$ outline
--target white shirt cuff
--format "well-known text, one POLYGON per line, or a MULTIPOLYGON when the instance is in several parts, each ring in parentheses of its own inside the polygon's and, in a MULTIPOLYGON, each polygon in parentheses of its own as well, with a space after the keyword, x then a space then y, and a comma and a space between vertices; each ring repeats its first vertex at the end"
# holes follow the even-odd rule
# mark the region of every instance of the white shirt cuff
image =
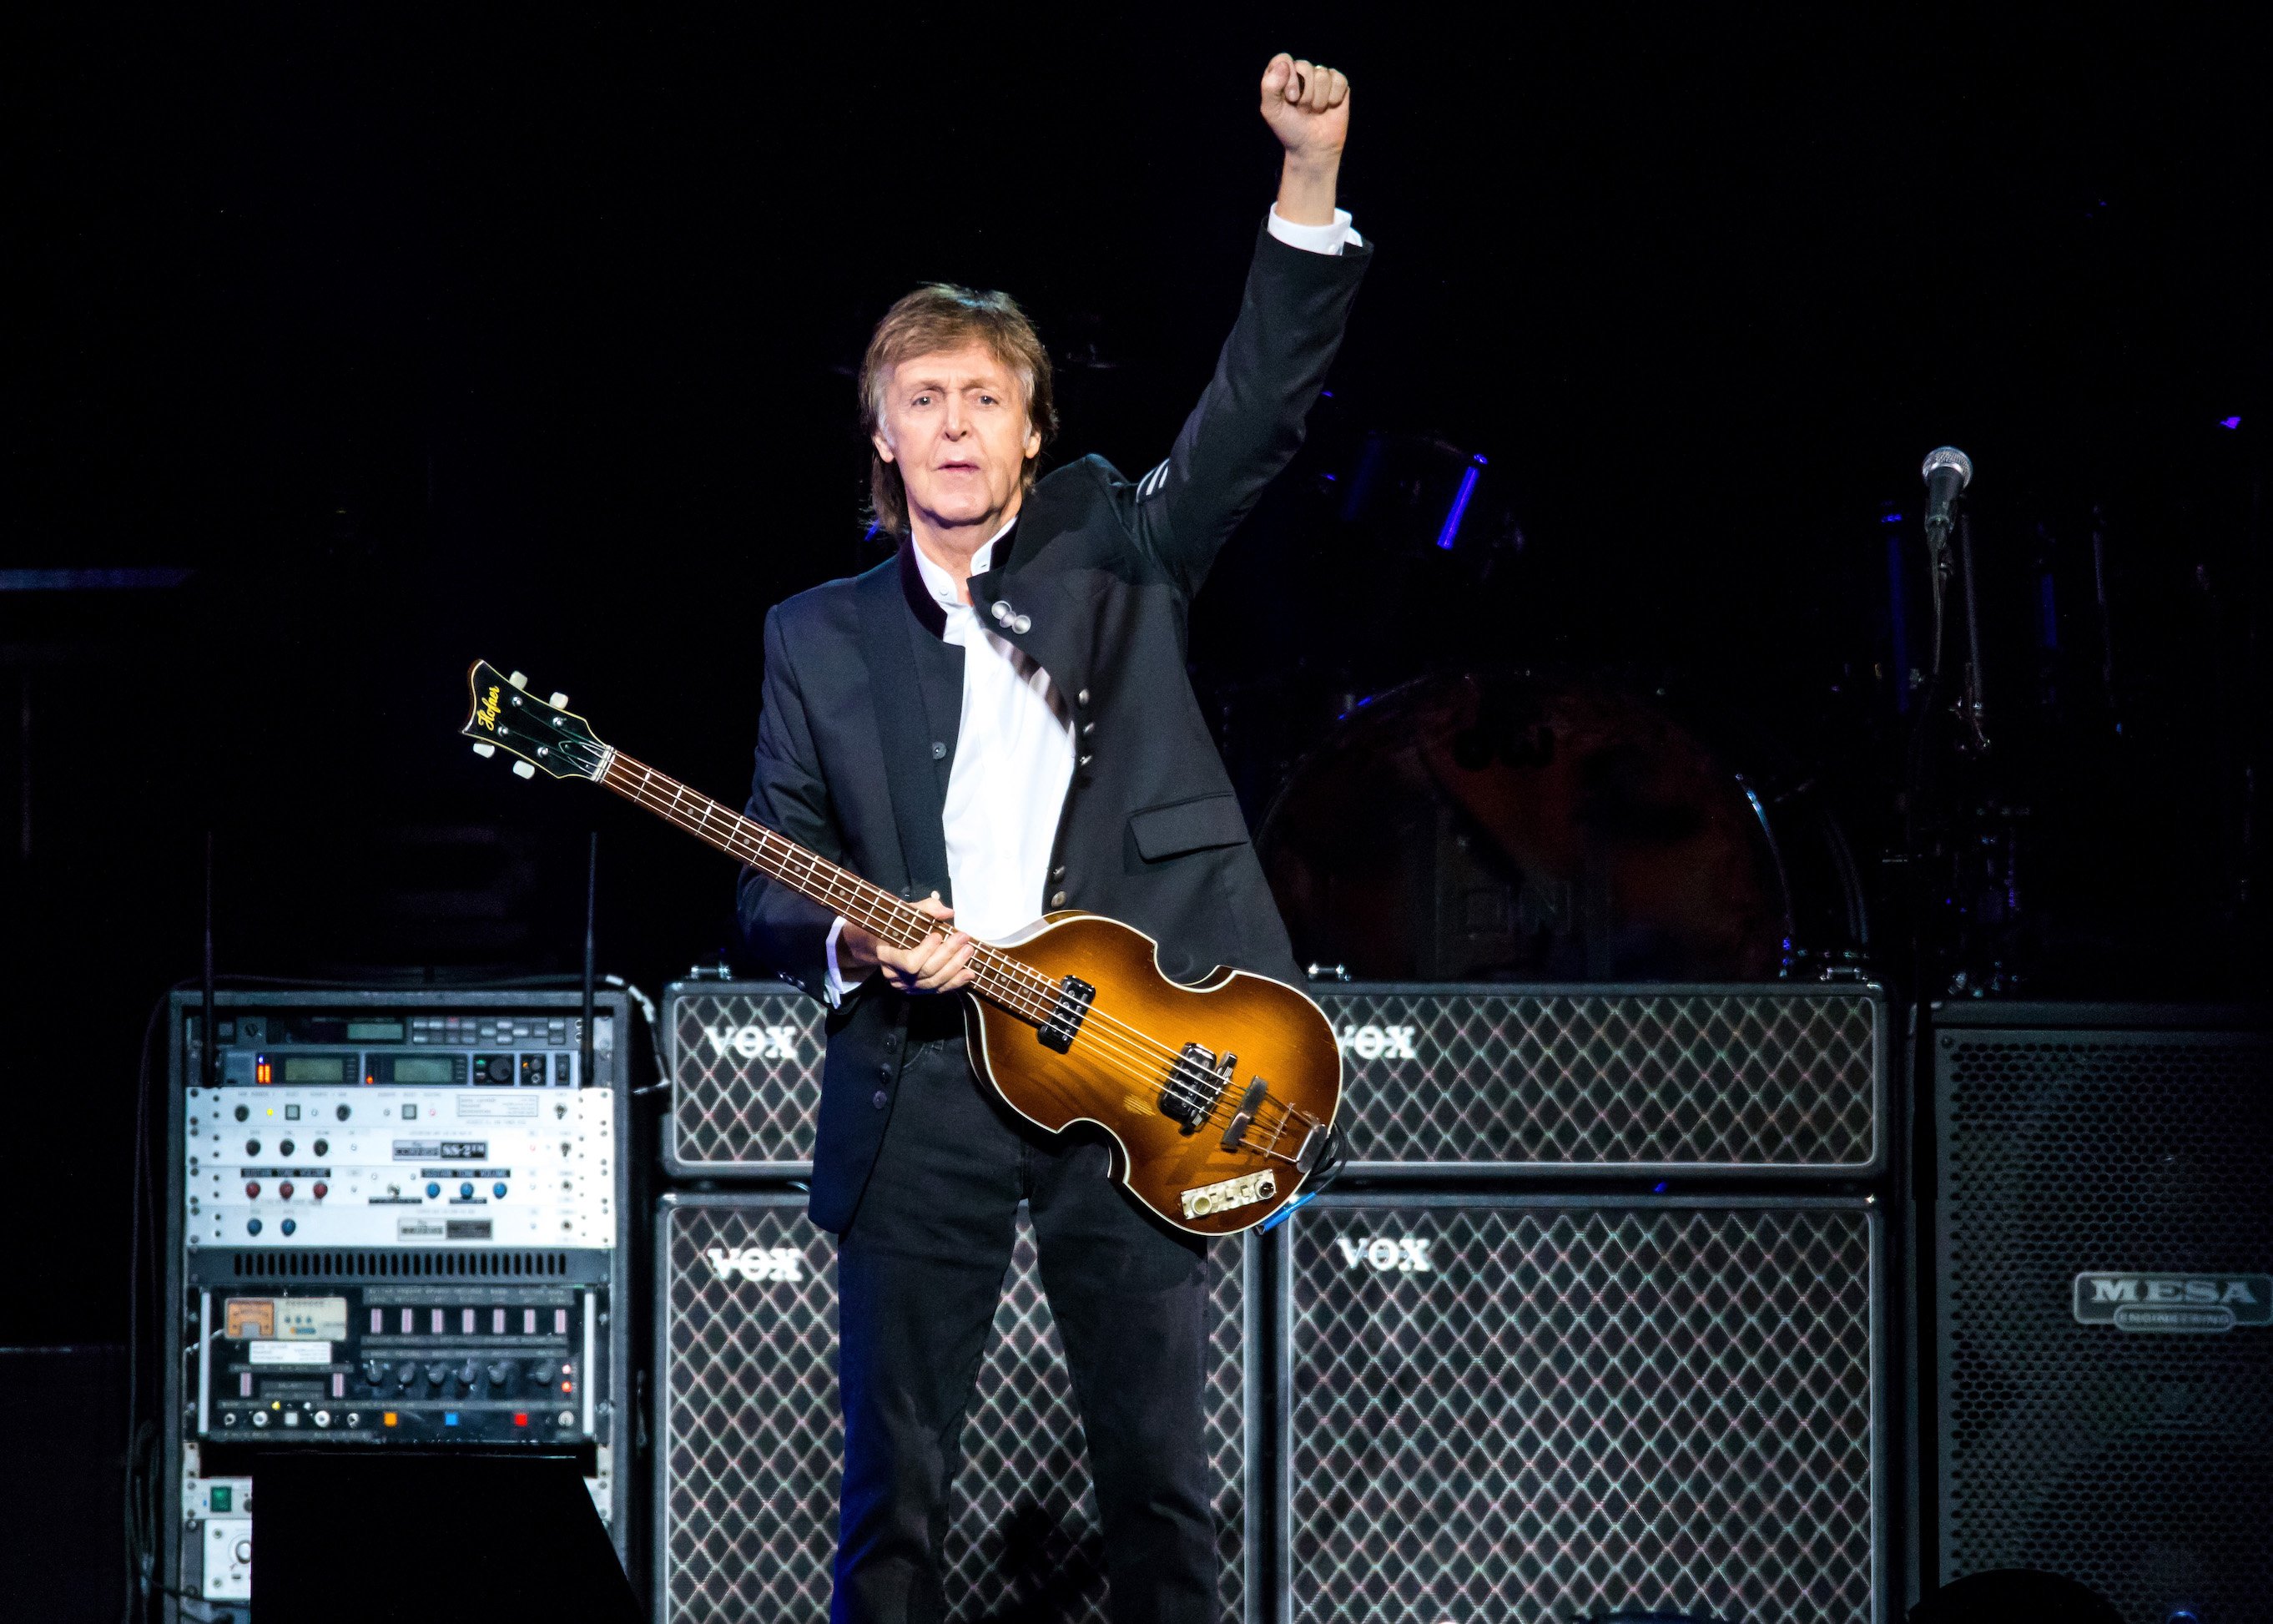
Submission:
POLYGON ((1320 254, 1339 255, 1346 244, 1364 246, 1362 237, 1353 228, 1349 212, 1337 207, 1332 224, 1323 225, 1299 224, 1285 220, 1272 204, 1265 224, 1270 235, 1290 246, 1320 254))
POLYGON ((836 919, 828 934, 825 944, 825 990, 827 1000, 832 1006, 840 1005, 850 989, 840 971, 837 951, 838 940, 847 923, 845 919, 840 916, 836 919))

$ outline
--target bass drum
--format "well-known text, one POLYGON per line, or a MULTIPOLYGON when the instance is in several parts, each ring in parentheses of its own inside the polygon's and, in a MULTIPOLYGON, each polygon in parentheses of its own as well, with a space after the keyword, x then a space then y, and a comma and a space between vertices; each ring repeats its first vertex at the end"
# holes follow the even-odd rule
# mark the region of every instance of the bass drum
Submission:
POLYGON ((1758 780, 1732 764, 1724 741, 1733 730, 1687 719, 1663 698, 1600 680, 1511 671, 1429 676, 1362 703, 1340 718, 1327 741, 1296 766, 1265 816, 1257 846, 1300 957, 1362 981, 1714 981, 1780 980, 1860 963, 1868 933, 1849 848, 1811 784, 1780 763, 1758 780))

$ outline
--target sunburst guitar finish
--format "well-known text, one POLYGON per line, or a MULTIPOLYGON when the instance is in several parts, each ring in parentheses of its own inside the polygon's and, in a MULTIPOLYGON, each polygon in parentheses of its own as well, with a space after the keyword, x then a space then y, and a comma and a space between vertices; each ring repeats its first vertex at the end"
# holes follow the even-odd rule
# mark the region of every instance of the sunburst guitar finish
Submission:
POLYGON ((1329 1019, 1302 991, 1266 977, 1220 967, 1198 985, 1179 985, 1161 974, 1152 937, 1104 915, 1061 912, 995 950, 1061 988, 1069 978, 1098 989, 1094 1002, 1062 1054, 1043 1044, 1035 1024, 981 999, 971 999, 966 1019, 975 1064, 1009 1105, 1039 1126, 1055 1132, 1090 1121, 1115 1141, 1114 1176, 1147 1207, 1174 1226, 1207 1235, 1234 1234, 1264 1220, 1293 1197, 1324 1146, 1339 1106, 1340 1057, 1329 1019), (1195 1127, 1170 1110, 1199 1097, 1210 1104, 1205 1120, 1195 1127), (1204 1063, 1186 1057, 1186 1042, 1208 1055, 1219 1088, 1197 1079, 1204 1063), (1234 1124, 1251 1097, 1249 1119, 1234 1124))

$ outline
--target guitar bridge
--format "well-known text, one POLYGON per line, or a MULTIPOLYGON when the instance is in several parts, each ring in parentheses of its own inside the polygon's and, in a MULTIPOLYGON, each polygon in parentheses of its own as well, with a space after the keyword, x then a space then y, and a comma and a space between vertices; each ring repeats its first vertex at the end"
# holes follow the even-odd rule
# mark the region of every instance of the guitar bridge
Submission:
POLYGON ((1094 986, 1069 974, 1061 981, 1055 1006, 1038 1031, 1039 1042, 1061 1055, 1067 1052, 1084 1022, 1095 996, 1094 986))

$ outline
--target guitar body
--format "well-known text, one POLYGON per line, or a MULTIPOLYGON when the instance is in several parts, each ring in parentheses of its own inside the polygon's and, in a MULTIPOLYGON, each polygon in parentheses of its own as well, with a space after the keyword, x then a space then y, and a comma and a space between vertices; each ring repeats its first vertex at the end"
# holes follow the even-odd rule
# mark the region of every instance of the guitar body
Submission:
POLYGON ((973 1063, 1009 1105, 1043 1129, 1055 1132, 1084 1120, 1101 1126, 1116 1144, 1114 1175, 1144 1205, 1174 1227, 1206 1236, 1235 1233, 1259 1223, 1295 1195, 1339 1109, 1340 1056, 1331 1025, 1319 1007, 1297 989, 1249 973, 1219 968, 1197 987, 1176 984, 1161 974, 1152 937, 1100 915, 1060 912, 996 950, 1059 983, 1069 975, 1095 988, 1094 1006, 1062 1053, 1045 1044, 1035 1025, 977 998, 965 1001, 973 1063), (1195 1128, 1162 1109, 1161 1086, 1187 1042, 1235 1059, 1213 1112, 1195 1128), (1230 1147, 1224 1141, 1234 1114, 1261 1083, 1255 1120, 1230 1147))

